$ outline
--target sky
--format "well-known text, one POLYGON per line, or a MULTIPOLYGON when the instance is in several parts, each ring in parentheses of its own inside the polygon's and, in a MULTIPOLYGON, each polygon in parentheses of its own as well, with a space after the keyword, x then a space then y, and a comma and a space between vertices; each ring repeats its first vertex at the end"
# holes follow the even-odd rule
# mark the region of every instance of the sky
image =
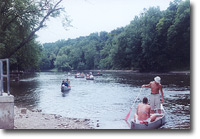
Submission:
POLYGON ((109 32, 120 27, 124 27, 130 23, 134 18, 136 16, 143 12, 144 8, 148 9, 150 7, 155 6, 159 6, 161 10, 166 10, 169 5, 170 1, 174 0, 63 0, 61 4, 65 9, 66 13, 71 20, 71 25, 74 27, 68 27, 67 30, 63 27, 62 22, 62 17, 52 18, 46 22, 47 27, 43 28, 36 33, 38 36, 37 40, 41 43, 53 42, 64 39, 66 40, 70 38, 73 39, 82 36, 87 36, 92 33, 104 31, 109 32))

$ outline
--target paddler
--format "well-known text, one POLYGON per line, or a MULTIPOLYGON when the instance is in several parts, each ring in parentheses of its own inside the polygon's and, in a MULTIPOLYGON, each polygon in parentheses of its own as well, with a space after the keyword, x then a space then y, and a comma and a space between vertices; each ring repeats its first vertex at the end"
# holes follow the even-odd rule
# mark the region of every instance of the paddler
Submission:
POLYGON ((151 122, 155 121, 156 117, 156 115, 152 115, 150 116, 151 107, 152 106, 148 105, 148 100, 145 96, 143 99, 143 103, 138 104, 137 110, 135 115, 134 116, 134 120, 137 124, 138 123, 142 124, 151 122))
POLYGON ((67 87, 70 87, 70 82, 68 78, 66 79, 67 87))
POLYGON ((151 109, 151 113, 155 113, 153 112, 157 109, 159 114, 160 112, 161 114, 160 103, 160 97, 159 90, 160 90, 162 98, 162 104, 164 101, 164 96, 161 83, 160 84, 161 78, 158 76, 157 75, 154 79, 154 81, 152 81, 148 84, 146 85, 142 85, 142 88, 146 88, 150 87, 151 88, 150 103, 151 109))

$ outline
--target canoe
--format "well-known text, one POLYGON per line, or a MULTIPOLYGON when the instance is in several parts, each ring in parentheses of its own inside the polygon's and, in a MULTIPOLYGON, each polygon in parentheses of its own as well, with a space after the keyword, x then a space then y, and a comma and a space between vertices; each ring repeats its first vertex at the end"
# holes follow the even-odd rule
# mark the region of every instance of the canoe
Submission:
POLYGON ((75 78, 84 78, 84 76, 79 75, 75 75, 75 78))
POLYGON ((131 129, 156 129, 160 127, 165 124, 166 114, 164 109, 161 103, 161 114, 155 113, 157 116, 156 120, 152 122, 143 124, 137 123, 136 123, 133 118, 131 121, 131 129))
POLYGON ((102 76, 104 74, 93 74, 93 76, 102 76))
POLYGON ((71 90, 71 87, 68 87, 64 85, 63 86, 62 84, 61 89, 62 92, 71 90))
POLYGON ((94 77, 90 78, 91 77, 86 77, 86 80, 94 80, 94 77))

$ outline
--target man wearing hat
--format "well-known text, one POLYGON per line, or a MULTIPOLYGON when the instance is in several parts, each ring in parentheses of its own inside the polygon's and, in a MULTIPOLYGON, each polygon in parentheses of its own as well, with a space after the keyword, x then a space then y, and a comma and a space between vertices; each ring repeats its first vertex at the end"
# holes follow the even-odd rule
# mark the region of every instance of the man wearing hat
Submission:
POLYGON ((154 113, 154 109, 155 110, 157 109, 159 114, 160 112, 161 114, 160 103, 160 97, 159 90, 160 90, 162 97, 162 104, 164 101, 164 97, 163 93, 162 86, 160 83, 161 79, 159 76, 156 76, 154 79, 154 81, 152 81, 147 85, 142 85, 142 89, 143 88, 147 87, 145 88, 151 87, 150 103, 151 109, 152 107, 151 113, 154 113))

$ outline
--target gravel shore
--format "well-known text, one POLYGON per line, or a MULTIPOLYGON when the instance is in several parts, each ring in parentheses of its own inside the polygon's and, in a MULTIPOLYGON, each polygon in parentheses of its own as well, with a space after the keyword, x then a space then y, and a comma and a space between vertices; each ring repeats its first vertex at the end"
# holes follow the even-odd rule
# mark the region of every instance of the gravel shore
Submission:
POLYGON ((15 106, 14 111, 15 116, 14 121, 14 129, 93 129, 90 124, 90 120, 89 119, 85 119, 69 118, 63 117, 59 115, 53 114, 46 114, 41 112, 43 111, 39 110, 29 110, 25 108, 19 108, 15 106))

